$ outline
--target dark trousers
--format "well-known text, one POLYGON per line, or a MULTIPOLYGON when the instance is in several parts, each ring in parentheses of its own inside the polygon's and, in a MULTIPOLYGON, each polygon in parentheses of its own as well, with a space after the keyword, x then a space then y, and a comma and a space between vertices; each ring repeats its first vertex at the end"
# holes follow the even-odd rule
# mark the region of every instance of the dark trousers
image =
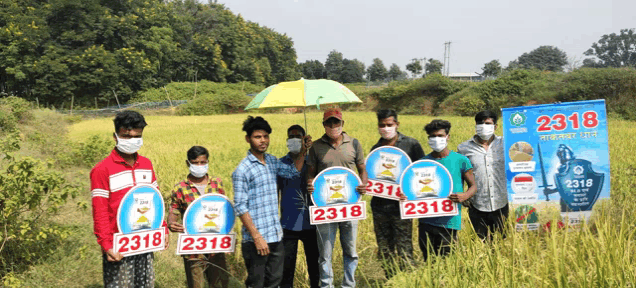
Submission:
POLYGON ((451 249, 451 244, 457 240, 457 230, 432 225, 420 222, 418 226, 419 238, 419 246, 423 253, 424 261, 427 261, 429 254, 435 254, 442 256, 447 255, 451 249))
POLYGON ((268 243, 270 252, 268 255, 264 256, 259 255, 254 242, 246 242, 242 243, 242 252, 248 275, 244 285, 249 288, 271 288, 278 287, 281 281, 283 272, 284 252, 284 247, 282 241, 278 241, 280 242, 268 243))
POLYGON ((310 283, 310 287, 315 288, 319 287, 319 272, 318 261, 319 255, 318 250, 316 229, 312 227, 312 229, 297 231, 283 229, 284 234, 283 241, 285 257, 282 280, 280 286, 282 288, 291 288, 295 286, 293 284, 298 250, 298 242, 302 241, 304 248, 307 267, 310 283))
POLYGON ((413 265, 412 225, 412 219, 402 220, 400 216, 399 205, 396 210, 392 207, 372 206, 373 221, 375 234, 378 247, 378 257, 385 272, 387 279, 392 277, 398 268, 404 270, 408 267, 413 265), (398 263, 398 267, 395 267, 394 263, 398 263))
POLYGON ((504 229, 506 220, 509 214, 509 206, 507 205, 500 209, 490 212, 486 212, 480 211, 472 207, 468 211, 469 217, 473 227, 478 236, 482 239, 487 239, 492 240, 492 234, 498 232, 502 233, 502 235, 505 239, 504 229))
POLYGON ((227 269, 225 254, 223 253, 205 255, 204 259, 196 258, 198 259, 189 259, 184 256, 184 263, 188 288, 201 288, 206 287, 205 283, 207 282, 210 287, 228 287, 229 277, 229 272, 227 269))

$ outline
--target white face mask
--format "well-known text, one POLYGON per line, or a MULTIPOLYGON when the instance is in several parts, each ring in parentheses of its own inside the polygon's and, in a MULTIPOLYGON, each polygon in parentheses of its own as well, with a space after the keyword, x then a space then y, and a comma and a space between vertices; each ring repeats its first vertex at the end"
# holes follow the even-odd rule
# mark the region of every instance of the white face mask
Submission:
POLYGON ((476 135, 477 135, 483 140, 489 140, 492 136, 494 133, 495 129, 495 125, 491 124, 479 124, 475 126, 476 135))
POLYGON ((444 150, 447 146, 447 137, 433 137, 428 139, 428 143, 431 148, 436 152, 440 152, 444 150))
POLYGON ((191 163, 188 160, 189 166, 190 174, 195 177, 197 178, 201 178, 205 176, 207 173, 209 168, 209 164, 199 165, 195 165, 191 163))
POLYGON ((290 138, 292 139, 287 139, 287 147, 290 153, 291 152, 293 154, 297 154, 301 151, 302 145, 302 139, 296 138, 290 138))
POLYGON ((383 139, 389 140, 394 138, 397 134, 397 126, 387 126, 383 128, 378 128, 379 133, 383 139))
POLYGON ((328 136, 333 139, 338 139, 342 133, 342 126, 340 126, 335 128, 325 127, 325 131, 328 136))
POLYGON ((116 138, 117 138, 117 142, 116 146, 119 151, 126 154, 133 154, 137 152, 141 147, 143 145, 143 141, 142 138, 137 138, 123 139, 119 138, 117 134, 115 134, 116 138))

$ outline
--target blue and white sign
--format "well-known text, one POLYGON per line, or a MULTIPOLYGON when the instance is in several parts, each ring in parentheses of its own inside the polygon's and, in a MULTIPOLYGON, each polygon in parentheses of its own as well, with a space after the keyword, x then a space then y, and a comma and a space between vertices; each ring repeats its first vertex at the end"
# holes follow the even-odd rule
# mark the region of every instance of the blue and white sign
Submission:
POLYGON ((117 212, 117 224, 121 234, 128 234, 145 230, 155 230, 161 228, 164 217, 164 201, 160 192, 153 186, 145 184, 140 184, 130 189, 123 197, 117 212))
POLYGON ((235 222, 235 214, 233 205, 226 196, 219 194, 205 194, 198 198, 190 204, 185 212, 183 219, 183 223, 186 233, 190 235, 206 234, 210 233, 221 234, 229 234, 233 229, 235 222))
POLYGON ((315 189, 311 196, 315 206, 328 206, 338 204, 350 204, 357 203, 360 199, 360 194, 356 191, 356 187, 361 185, 362 182, 358 176, 350 169, 337 166, 328 168, 319 173, 314 179, 312 184, 315 189))
POLYGON ((176 254, 180 255, 199 254, 222 253, 234 252, 236 243, 235 236, 232 232, 235 222, 235 214, 233 205, 229 199, 225 196, 220 194, 206 194, 199 197, 188 206, 183 217, 183 225, 185 229, 185 233, 179 235, 176 254))
POLYGON ((428 160, 418 160, 407 167, 400 180, 400 184, 402 192, 408 200, 419 200, 429 198, 447 198, 453 190, 453 184, 452 177, 448 169, 436 161, 428 160))
POLYGON ((365 161, 366 165, 366 170, 368 174, 368 178, 372 180, 383 181, 394 183, 398 183, 399 179, 404 171, 411 163, 409 156, 401 149, 391 146, 382 146, 374 150, 367 156, 365 161))
POLYGON ((597 199, 610 198, 610 167, 606 108, 604 100, 585 101, 509 108, 502 109, 506 163, 506 173, 508 185, 509 199, 513 204, 532 204, 536 202, 545 202, 557 204, 563 216, 569 218, 571 223, 577 223, 583 217, 588 218, 597 199))

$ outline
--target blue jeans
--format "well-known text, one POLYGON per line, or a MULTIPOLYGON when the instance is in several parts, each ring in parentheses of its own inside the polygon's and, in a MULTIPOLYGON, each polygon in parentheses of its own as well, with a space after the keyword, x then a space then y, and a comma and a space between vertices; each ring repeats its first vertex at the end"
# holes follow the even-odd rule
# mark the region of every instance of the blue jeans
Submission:
POLYGON ((333 282, 332 256, 337 230, 340 229, 340 240, 343 252, 344 276, 342 287, 355 287, 355 281, 354 277, 358 262, 358 256, 356 250, 356 245, 358 221, 351 221, 347 222, 343 222, 322 224, 316 225, 319 255, 320 279, 320 287, 334 287, 333 282))

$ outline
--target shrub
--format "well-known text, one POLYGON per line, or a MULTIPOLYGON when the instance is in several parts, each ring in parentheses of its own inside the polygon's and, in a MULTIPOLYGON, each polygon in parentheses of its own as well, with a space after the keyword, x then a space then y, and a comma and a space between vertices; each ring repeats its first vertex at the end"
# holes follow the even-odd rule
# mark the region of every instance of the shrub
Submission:
POLYGON ((24 122, 33 118, 31 111, 31 103, 24 99, 19 97, 13 96, 2 98, 0 100, 0 105, 4 105, 9 106, 15 118, 20 122, 24 122))
POLYGON ((61 173, 55 170, 51 163, 47 163, 28 157, 18 159, 12 156, 12 153, 6 153, 2 163, 0 177, 0 225, 4 233, 0 233, 0 242, 5 243, 0 249, 0 277, 8 271, 22 269, 42 257, 51 253, 56 247, 57 240, 68 237, 68 231, 61 229, 46 222, 66 201, 70 197, 75 197, 78 193, 78 189, 66 183, 61 173))
POLYGON ((75 156, 78 162, 88 167, 92 167, 107 156, 111 151, 114 145, 113 140, 108 138, 101 135, 93 135, 88 138, 85 142, 79 144, 75 150, 75 156))
POLYGON ((174 82, 170 83, 164 87, 150 89, 140 93, 128 102, 130 103, 147 102, 160 102, 168 100, 169 95, 170 100, 188 100, 200 98, 201 96, 213 94, 221 94, 235 91, 244 94, 254 94, 262 91, 265 87, 247 82, 233 83, 219 83, 203 80, 196 84, 193 82, 174 82), (197 93, 194 98, 195 85, 197 93), (166 95, 167 90, 168 95, 166 95))
POLYGON ((192 101, 190 101, 186 104, 180 105, 177 109, 177 115, 204 115, 221 114, 234 113, 243 111, 244 107, 248 105, 252 98, 238 91, 224 91, 219 94, 208 94, 202 95, 192 101))
POLYGON ((16 126, 17 124, 17 120, 14 115, 10 106, 6 105, 0 105, 0 131, 9 131, 13 130, 16 126))
POLYGON ((371 92, 371 96, 377 99, 381 107, 395 109, 402 114, 413 114, 434 113, 437 109, 440 103, 449 96, 471 85, 471 83, 454 81, 447 78, 441 75, 434 74, 421 79, 409 81, 393 82, 386 88, 371 92), (409 83, 405 85, 399 85, 402 83, 409 83))
POLYGON ((608 114, 617 116, 630 120, 636 120, 636 95, 636 70, 628 68, 584 68, 566 74, 562 73, 543 72, 534 70, 514 70, 501 76, 495 80, 484 81, 449 97, 441 105, 442 110, 446 113, 465 115, 479 106, 478 99, 484 102, 484 108, 495 110, 506 107, 551 103, 559 101, 565 102, 600 99, 606 99, 608 114))

